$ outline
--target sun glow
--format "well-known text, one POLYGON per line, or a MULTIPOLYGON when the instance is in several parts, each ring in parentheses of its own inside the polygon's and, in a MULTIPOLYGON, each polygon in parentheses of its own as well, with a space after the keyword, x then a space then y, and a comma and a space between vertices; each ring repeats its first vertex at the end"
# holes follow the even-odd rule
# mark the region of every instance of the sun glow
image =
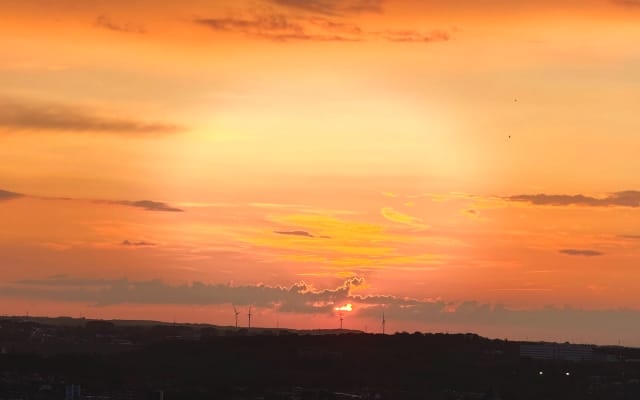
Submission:
POLYGON ((352 303, 351 305, 350 303, 346 305, 341 307, 336 307, 335 310, 338 311, 344 311, 351 312, 353 310, 352 303))

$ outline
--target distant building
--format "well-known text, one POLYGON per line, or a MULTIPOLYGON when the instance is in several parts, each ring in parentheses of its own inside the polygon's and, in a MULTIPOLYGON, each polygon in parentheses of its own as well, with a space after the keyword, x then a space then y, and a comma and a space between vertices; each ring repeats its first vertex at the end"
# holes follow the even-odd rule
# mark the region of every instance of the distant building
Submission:
POLYGON ((65 390, 65 400, 78 400, 82 399, 81 394, 81 389, 79 385, 69 384, 71 385, 66 385, 65 390))
POLYGON ((548 343, 528 343, 520 345, 520 356, 533 359, 573 361, 575 362, 584 361, 590 361, 594 359, 593 346, 588 345, 548 343))

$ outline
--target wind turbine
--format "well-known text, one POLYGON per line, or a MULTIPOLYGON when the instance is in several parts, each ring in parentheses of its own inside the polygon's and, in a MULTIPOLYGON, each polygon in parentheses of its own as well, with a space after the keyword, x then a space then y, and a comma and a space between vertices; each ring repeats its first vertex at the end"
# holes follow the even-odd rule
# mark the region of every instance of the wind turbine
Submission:
POLYGON ((339 314, 340 324, 340 330, 344 329, 343 328, 343 314, 341 310, 339 314))
POLYGON ((251 327, 251 306, 249 306, 248 315, 248 329, 252 328, 251 327))
POLYGON ((385 327, 386 323, 385 314, 383 310, 382 317, 382 334, 385 335, 385 327))
POLYGON ((237 330, 238 327, 238 316, 240 315, 240 311, 239 313, 234 305, 233 309, 234 307, 235 319, 235 326, 237 330))

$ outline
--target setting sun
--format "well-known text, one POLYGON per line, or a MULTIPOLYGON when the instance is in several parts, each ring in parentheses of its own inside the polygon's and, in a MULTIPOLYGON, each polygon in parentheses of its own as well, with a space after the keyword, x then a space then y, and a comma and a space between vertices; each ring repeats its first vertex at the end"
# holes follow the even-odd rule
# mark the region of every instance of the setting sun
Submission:
POLYGON ((353 309, 352 304, 347 304, 347 305, 335 308, 336 311, 344 311, 351 312, 353 309))

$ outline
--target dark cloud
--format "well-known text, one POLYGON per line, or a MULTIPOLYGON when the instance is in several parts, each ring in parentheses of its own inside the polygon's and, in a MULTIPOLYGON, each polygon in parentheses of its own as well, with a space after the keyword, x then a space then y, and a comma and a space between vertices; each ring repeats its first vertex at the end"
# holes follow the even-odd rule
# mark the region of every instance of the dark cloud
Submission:
POLYGON ((364 33, 362 29, 357 25, 354 24, 336 21, 321 17, 312 17, 307 20, 309 23, 327 31, 341 33, 345 34, 360 35, 364 33))
POLYGON ((349 37, 336 34, 316 33, 311 33, 306 30, 301 23, 292 21, 287 16, 279 14, 261 14, 246 19, 238 18, 219 18, 197 19, 195 22, 214 30, 228 32, 237 32, 265 39, 276 41, 354 41, 360 40, 357 38, 349 37))
POLYGON ((426 43, 442 41, 447 41, 451 38, 448 32, 436 30, 426 33, 413 30, 389 30, 377 34, 387 41, 401 43, 399 42, 412 43, 426 43))
POLYGON ((362 278, 354 277, 347 280, 340 286, 334 289, 316 290, 304 282, 300 282, 288 287, 259 285, 247 286, 235 286, 197 282, 187 285, 171 286, 159 280, 141 281, 130 281, 126 279, 113 280, 75 279, 64 276, 41 279, 15 281, 12 286, 0 288, 0 296, 24 297, 62 301, 89 302, 99 306, 122 304, 171 304, 206 305, 223 304, 248 305, 275 308, 282 312, 321 313, 331 312, 335 306, 347 300, 352 287, 357 287, 364 283, 362 278))
POLYGON ((608 207, 612 206, 627 207, 640 207, 640 191, 629 190, 612 193, 602 198, 587 196, 581 194, 575 195, 553 195, 545 194, 523 195, 510 196, 505 199, 510 201, 521 202, 527 202, 536 205, 561 206, 572 206, 570 205, 597 207, 608 207))
POLYGON ((73 278, 66 274, 58 274, 42 279, 28 279, 15 281, 14 283, 21 286, 38 287, 47 287, 52 288, 61 287, 68 288, 79 287, 86 288, 107 287, 119 282, 126 282, 126 279, 114 280, 88 279, 73 278))
POLYGON ((449 40, 450 36, 447 32, 437 30, 425 33, 413 30, 389 30, 381 32, 367 32, 357 25, 324 17, 298 17, 269 12, 264 12, 244 17, 212 18, 196 19, 194 22, 219 32, 229 32, 242 33, 250 36, 269 40, 285 42, 290 41, 326 41, 358 42, 372 40, 385 40, 391 42, 404 42, 425 43, 449 40))
POLYGON ((604 255, 604 253, 597 251, 593 250, 579 249, 561 249, 563 250, 559 250, 559 252, 566 255, 577 256, 584 256, 589 257, 600 256, 604 255))
POLYGON ((635 240, 640 240, 640 235, 619 235, 620 238, 635 240))
POLYGON ((328 15, 336 15, 355 14, 371 12, 381 12, 383 0, 270 0, 274 4, 279 5, 314 13, 328 15))
MULTIPOLYGON (((164 202, 160 202, 148 200, 132 201, 121 201, 99 200, 94 200, 94 202, 99 203, 120 205, 138 208, 149 211, 168 212, 184 212, 184 210, 170 205, 164 202)), ((37 198, 41 200, 81 200, 83 199, 61 198, 57 197, 35 196, 21 194, 0 189, 0 201, 9 200, 24 197, 30 197, 37 198)), ((121 244, 126 245, 125 242, 129 245, 135 245, 139 246, 146 245, 154 245, 153 243, 139 242, 130 242, 126 240, 121 244)))
POLYGON ((323 235, 317 236, 312 234, 306 231, 302 231, 296 230, 298 231, 274 231, 274 233, 281 235, 287 235, 305 237, 310 238, 331 239, 331 238, 332 237, 323 235))
POLYGON ((611 0, 612 2, 613 3, 619 5, 628 7, 633 8, 640 8, 640 0, 611 0))
POLYGON ((440 300, 424 300, 383 295, 365 296, 353 295, 353 289, 365 284, 361 277, 350 278, 334 289, 317 290, 305 282, 300 282, 288 287, 259 285, 237 286, 197 282, 173 286, 159 280, 133 281, 126 279, 103 280, 74 278, 64 275, 42 279, 21 280, 0 288, 0 296, 89 303, 99 306, 126 304, 185 305, 218 305, 231 304, 275 309, 282 312, 322 314, 332 313, 335 307, 349 303, 354 304, 354 316, 379 319, 384 311, 387 322, 404 321, 464 327, 474 327, 479 330, 499 328, 554 332, 565 338, 570 334, 624 332, 640 333, 640 311, 626 309, 584 310, 567 307, 547 307, 535 309, 510 309, 500 304, 489 304, 472 301, 455 302, 440 300))
POLYGON ((96 111, 81 107, 39 102, 29 102, 20 100, 0 98, 0 130, 17 131, 84 132, 119 134, 130 134, 143 135, 176 133, 184 129, 178 126, 169 124, 145 122, 133 119, 113 117, 100 115, 96 111))
POLYGON ((105 15, 101 15, 95 19, 95 25, 101 28, 117 32, 126 33, 131 33, 142 34, 146 33, 146 29, 141 26, 137 26, 129 23, 118 23, 114 21, 109 17, 105 15))
POLYGON ((415 302, 407 304, 397 301, 360 310, 359 315, 379 319, 384 309, 386 319, 389 324, 395 321, 408 321, 442 325, 473 327, 481 332, 484 328, 493 329, 498 328, 517 329, 525 332, 542 331, 555 334, 559 337, 566 338, 570 335, 582 335, 586 332, 602 334, 608 334, 612 332, 631 332, 640 333, 640 311, 625 309, 593 310, 584 310, 567 307, 560 308, 551 306, 539 309, 524 310, 520 309, 510 309, 500 304, 493 305, 470 301, 459 303, 449 303, 441 301, 427 302, 415 302))
POLYGON ((134 241, 124 240, 121 244, 122 246, 139 247, 155 246, 156 244, 151 242, 141 241, 134 241))
POLYGON ((2 201, 14 199, 22 197, 25 197, 22 194, 9 191, 3 190, 0 189, 0 201, 2 201))
POLYGON ((147 200, 143 200, 139 201, 114 201, 109 203, 139 208, 150 211, 173 212, 183 212, 184 210, 177 208, 171 206, 166 203, 147 200))
POLYGON ((286 235, 299 236, 305 237, 314 238, 315 236, 308 232, 304 231, 274 231, 274 233, 282 235, 286 235))

